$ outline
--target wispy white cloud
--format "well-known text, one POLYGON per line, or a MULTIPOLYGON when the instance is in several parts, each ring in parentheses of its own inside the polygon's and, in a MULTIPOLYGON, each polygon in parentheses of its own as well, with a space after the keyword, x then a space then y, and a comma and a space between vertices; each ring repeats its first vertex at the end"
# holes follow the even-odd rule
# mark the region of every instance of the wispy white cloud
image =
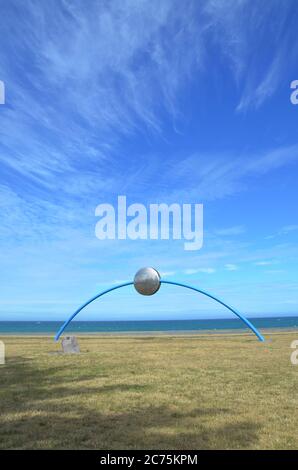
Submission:
POLYGON ((162 276, 172 276, 176 274, 176 271, 161 271, 160 274, 162 276))
POLYGON ((235 264, 234 264, 229 263, 225 264, 225 269, 228 271, 234 271, 238 270, 238 266, 235 264))
POLYGON ((298 225, 296 224, 291 224, 293 225, 289 225, 282 227, 281 232, 282 234, 286 234, 290 233, 294 231, 298 231, 298 225))
POLYGON ((269 269, 271 270, 266 270, 266 273, 269 274, 277 275, 281 275, 285 273, 286 273, 286 271, 282 269, 269 269))
POLYGON ((8 88, 7 106, 2 110, 0 134, 6 147, 2 162, 26 176, 48 184, 60 173, 76 171, 88 160, 100 175, 100 162, 108 156, 111 160, 114 150, 119 150, 121 138, 141 130, 161 131, 160 112, 163 108, 171 115, 176 113, 176 100, 179 89, 200 64, 200 40, 201 32, 189 18, 194 16, 195 4, 184 5, 177 3, 174 10, 172 3, 167 1, 161 2, 122 0, 108 3, 91 2, 87 9, 84 2, 62 2, 59 7, 56 2, 39 3, 31 0, 25 4, 7 5, 7 22, 1 22, 1 37, 11 37, 11 51, 3 48, 0 56, 8 88), (28 65, 28 60, 34 64, 34 71, 28 65), (191 46, 196 43, 195 53, 191 46))
POLYGON ((236 109, 238 112, 244 111, 251 107, 256 108, 260 106, 269 98, 273 96, 277 89, 281 81, 282 73, 284 64, 284 54, 282 54, 278 51, 272 61, 267 70, 265 75, 257 85, 253 80, 248 81, 245 92, 244 92, 236 109))
POLYGON ((210 16, 210 22, 209 26, 220 48, 229 61, 240 93, 240 99, 236 107, 237 111, 245 111, 250 108, 257 108, 273 95, 281 85, 284 69, 290 62, 293 66, 297 58, 297 49, 292 45, 296 43, 292 27, 295 23, 296 18, 294 13, 295 3, 290 1, 281 8, 279 0, 273 0, 269 2, 252 2, 248 0, 241 0, 237 1, 231 0, 221 1, 211 0, 206 3, 206 10, 210 16), (264 55, 264 48, 270 43, 270 47, 264 55))
POLYGON ((185 269, 183 272, 184 274, 189 275, 195 274, 199 273, 212 274, 216 272, 216 269, 208 267, 204 268, 204 267, 200 268, 193 268, 185 269))
POLYGON ((284 235, 288 235, 290 233, 294 232, 298 230, 298 225, 296 224, 292 224, 283 227, 275 233, 270 235, 268 235, 264 238, 269 239, 271 239, 279 237, 284 235))
MULTIPOLYGON (((275 1, 253 5, 248 1, 203 2, 141 1, 122 0, 111 2, 91 2, 87 9, 83 1, 71 2, 62 1, 59 5, 54 1, 40 3, 32 0, 22 4, 12 1, 7 5, 6 18, 0 25, 1 37, 9 39, 0 52, 0 57, 5 81, 7 85, 7 106, 2 109, 0 133, 3 145, 2 163, 38 183, 53 187, 58 175, 68 175, 70 182, 61 190, 67 190, 75 174, 84 167, 84 181, 89 188, 94 188, 94 179, 103 177, 103 166, 106 159, 113 160, 121 153, 122 138, 141 131, 144 137, 147 132, 161 133, 163 124, 160 117, 164 111, 173 119, 182 114, 177 101, 180 93, 193 80, 199 80, 204 76, 211 36, 218 45, 218 54, 222 54, 232 64, 233 74, 241 87, 246 89, 239 105, 241 109, 253 102, 261 103, 275 89, 282 66, 280 56, 272 50, 273 61, 268 63, 265 78, 260 78, 253 68, 258 66, 251 59, 257 39, 260 44, 268 31, 267 22, 278 18, 274 32, 269 31, 276 49, 291 7, 280 9, 275 1), (86 170, 86 162, 92 167, 92 172, 86 170), (255 90, 255 97, 250 97, 251 89, 255 90)), ((212 171, 220 175, 213 166, 212 171)), ((259 61, 264 62, 260 53, 259 61)))
POLYGON ((268 260, 260 260, 262 261, 258 261, 253 264, 256 266, 268 266, 274 264, 276 264, 276 261, 268 260))
MULTIPOLYGON (((293 164, 298 161, 298 144, 281 147, 257 153, 244 153, 240 156, 232 151, 221 155, 216 155, 194 154, 184 158, 166 173, 166 177, 172 181, 175 186, 179 187, 178 182, 182 180, 187 184, 187 190, 183 189, 175 191, 175 197, 182 200, 193 199, 202 200, 206 201, 220 199, 240 192, 249 189, 247 182, 251 179, 263 176, 286 166, 293 164)), ((243 230, 237 226, 236 231, 243 230)))
POLYGON ((236 225, 238 226, 226 227, 228 228, 217 229, 215 232, 216 235, 223 236, 234 236, 243 234, 246 230, 244 226, 242 225, 236 225))

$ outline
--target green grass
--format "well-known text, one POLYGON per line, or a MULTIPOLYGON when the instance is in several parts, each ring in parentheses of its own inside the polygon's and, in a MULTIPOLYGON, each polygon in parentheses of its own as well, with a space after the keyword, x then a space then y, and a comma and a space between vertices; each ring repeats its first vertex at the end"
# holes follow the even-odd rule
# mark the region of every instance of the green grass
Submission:
POLYGON ((33 448, 128 449, 244 449, 249 448, 292 449, 298 447, 297 414, 298 367, 290 363, 290 343, 298 337, 298 332, 282 334, 268 334, 266 343, 260 343, 251 335, 229 335, 118 337, 101 336, 93 337, 79 337, 81 355, 66 355, 52 354, 61 348, 48 337, 3 337, 6 347, 6 366, 0 366, 0 448, 23 449, 33 448))

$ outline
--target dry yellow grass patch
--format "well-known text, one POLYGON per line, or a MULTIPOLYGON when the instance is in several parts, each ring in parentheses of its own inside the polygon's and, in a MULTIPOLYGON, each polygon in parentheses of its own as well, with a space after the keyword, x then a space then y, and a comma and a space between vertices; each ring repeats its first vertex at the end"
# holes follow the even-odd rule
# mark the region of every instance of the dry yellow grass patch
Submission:
POLYGON ((297 418, 298 367, 290 363, 290 343, 298 337, 298 332, 283 334, 266 334, 267 342, 262 344, 251 335, 229 335, 118 337, 107 336, 79 337, 82 354, 69 356, 50 353, 61 349, 48 337, 2 337, 6 345, 6 366, 0 366, 0 448, 22 448, 157 449, 188 449, 265 448, 282 449, 298 447, 297 418))

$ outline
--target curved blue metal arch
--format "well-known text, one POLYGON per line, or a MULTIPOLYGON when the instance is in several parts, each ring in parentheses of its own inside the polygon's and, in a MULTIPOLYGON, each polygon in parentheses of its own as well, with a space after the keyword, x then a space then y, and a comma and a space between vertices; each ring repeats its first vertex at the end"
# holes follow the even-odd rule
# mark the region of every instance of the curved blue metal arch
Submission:
POLYGON ((170 281, 161 281, 162 283, 167 284, 174 285, 186 288, 192 290, 193 290, 206 296, 214 300, 222 305, 228 309, 232 312, 246 324, 254 333, 258 338, 260 341, 264 342, 265 340, 261 333, 254 326, 249 320, 242 315, 236 310, 228 305, 224 302, 218 298, 207 292, 197 288, 181 283, 170 281))
MULTIPOLYGON (((186 288, 195 291, 204 295, 214 300, 225 307, 233 313, 247 325, 253 332, 257 336, 260 341, 264 342, 265 340, 261 334, 254 326, 251 322, 237 311, 218 298, 207 292, 197 288, 190 286, 186 284, 170 281, 161 280, 160 282, 164 284, 173 285, 186 288)), ((55 337, 55 341, 57 341, 65 329, 68 325, 78 313, 95 300, 104 295, 110 292, 115 290, 126 286, 133 285, 133 282, 128 282, 113 287, 108 289, 93 297, 78 308, 60 328, 55 337)))
POLYGON ((98 298, 112 291, 126 286, 133 285, 133 282, 127 282, 129 283, 124 283, 113 287, 108 289, 93 297, 78 308, 60 328, 57 333, 55 337, 55 341, 58 341, 59 338, 65 329, 68 325, 78 313, 88 305, 98 298))

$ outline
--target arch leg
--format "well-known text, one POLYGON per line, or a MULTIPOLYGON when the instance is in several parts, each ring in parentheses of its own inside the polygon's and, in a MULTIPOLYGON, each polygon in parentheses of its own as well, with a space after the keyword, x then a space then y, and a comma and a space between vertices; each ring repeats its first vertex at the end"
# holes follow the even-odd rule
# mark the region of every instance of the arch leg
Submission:
POLYGON ((265 342, 265 339, 262 335, 252 323, 245 317, 236 310, 228 305, 224 302, 218 298, 207 292, 197 288, 190 286, 186 284, 170 281, 167 281, 161 280, 161 283, 183 287, 188 289, 193 290, 206 296, 214 300, 225 307, 233 313, 247 325, 253 332, 258 338, 261 342, 265 342))
POLYGON ((82 310, 88 305, 98 298, 110 292, 115 290, 126 286, 133 285, 133 282, 127 282, 129 283, 124 283, 120 285, 115 286, 106 290, 95 296, 90 299, 78 308, 64 323, 60 328, 55 337, 55 341, 58 341, 60 336, 68 325, 78 313, 82 310))

